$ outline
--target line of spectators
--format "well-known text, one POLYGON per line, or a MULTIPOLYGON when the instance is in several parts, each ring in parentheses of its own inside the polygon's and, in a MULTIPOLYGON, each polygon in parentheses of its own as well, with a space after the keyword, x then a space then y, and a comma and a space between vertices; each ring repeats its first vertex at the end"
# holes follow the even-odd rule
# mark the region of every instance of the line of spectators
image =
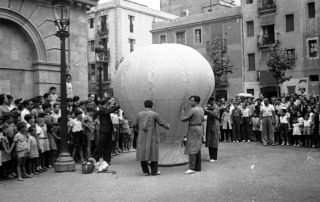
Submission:
POLYGON ((237 97, 235 100, 231 99, 226 100, 224 99, 218 100, 217 103, 220 109, 221 133, 220 141, 229 142, 246 142, 255 141, 260 142, 264 145, 277 145, 277 144, 290 146, 305 147, 320 147, 319 124, 320 103, 315 96, 308 96, 304 94, 300 94, 300 95, 293 93, 289 95, 282 93, 280 97, 264 98, 262 94, 257 99, 251 98, 237 97))

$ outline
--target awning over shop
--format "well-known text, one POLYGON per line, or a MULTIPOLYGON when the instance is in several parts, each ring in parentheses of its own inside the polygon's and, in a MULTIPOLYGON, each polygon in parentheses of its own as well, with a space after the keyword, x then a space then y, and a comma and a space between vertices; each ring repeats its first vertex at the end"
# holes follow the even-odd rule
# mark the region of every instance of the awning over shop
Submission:
POLYGON ((276 80, 272 74, 272 73, 266 70, 262 70, 264 71, 260 71, 260 72, 259 75, 260 73, 259 79, 260 77, 260 85, 276 85, 276 80))

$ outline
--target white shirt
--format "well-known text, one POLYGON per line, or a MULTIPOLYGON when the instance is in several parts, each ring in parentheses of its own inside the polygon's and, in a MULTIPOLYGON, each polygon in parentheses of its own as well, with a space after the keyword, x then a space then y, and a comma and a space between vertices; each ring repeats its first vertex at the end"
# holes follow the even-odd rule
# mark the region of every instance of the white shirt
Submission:
POLYGON ((273 105, 270 104, 267 106, 262 105, 260 108, 261 113, 262 111, 262 116, 265 117, 272 116, 273 114, 272 112, 276 111, 275 110, 273 106, 273 105))
POLYGON ((288 116, 284 115, 286 116, 281 116, 279 117, 280 121, 280 123, 283 123, 288 124, 288 119, 287 121, 288 116))
POLYGON ((72 128, 72 132, 78 132, 83 130, 81 121, 80 121, 76 119, 70 119, 70 125, 72 128))
POLYGON ((243 108, 241 109, 243 117, 249 117, 250 116, 250 112, 251 112, 249 108, 245 108, 244 110, 243 108))
POLYGON ((309 118, 308 120, 304 120, 303 125, 304 123, 304 127, 310 127, 311 125, 311 120, 309 118))
POLYGON ((24 115, 30 114, 30 111, 28 109, 24 108, 21 113, 21 120, 26 123, 28 122, 26 122, 24 117, 26 116, 24 115))

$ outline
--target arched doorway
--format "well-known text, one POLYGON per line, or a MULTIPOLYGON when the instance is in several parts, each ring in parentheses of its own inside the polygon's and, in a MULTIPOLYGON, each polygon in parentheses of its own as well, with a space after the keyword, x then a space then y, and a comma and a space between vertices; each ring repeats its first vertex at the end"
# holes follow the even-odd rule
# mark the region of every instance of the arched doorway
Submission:
POLYGON ((17 24, 9 20, 5 19, 0 19, 0 68, 1 72, 0 77, 1 84, 6 86, 6 89, 2 89, 3 93, 10 93, 14 98, 27 97, 33 97, 33 92, 32 90, 34 86, 33 71, 33 63, 36 59, 36 54, 35 48, 30 38, 26 32, 17 24))

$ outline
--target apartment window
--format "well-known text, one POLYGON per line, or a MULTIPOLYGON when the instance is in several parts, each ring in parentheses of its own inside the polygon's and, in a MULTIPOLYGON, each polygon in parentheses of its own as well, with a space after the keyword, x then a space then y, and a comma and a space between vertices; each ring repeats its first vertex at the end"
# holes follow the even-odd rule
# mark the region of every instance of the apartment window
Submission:
POLYGON ((103 63, 103 81, 109 81, 110 80, 108 72, 108 63, 103 63))
POLYGON ((90 64, 91 74, 91 76, 95 76, 96 75, 96 71, 95 64, 90 64))
POLYGON ((100 17, 101 32, 107 32, 107 15, 104 15, 100 17))
POLYGON ((318 42, 318 38, 309 38, 311 39, 307 39, 307 43, 308 55, 309 58, 317 58, 319 57, 318 42))
POLYGON ((108 38, 101 38, 100 42, 102 46, 103 46, 106 51, 108 47, 108 38))
POLYGON ((254 89, 247 89, 247 93, 248 93, 254 96, 254 89))
POLYGON ((274 0, 262 0, 262 5, 264 6, 273 5, 274 4, 274 0))
POLYGON ((133 52, 134 51, 134 47, 135 41, 134 39, 129 39, 130 48, 130 52, 133 52))
POLYGON ((129 15, 128 17, 129 19, 129 28, 131 33, 135 32, 134 31, 133 20, 134 22, 134 16, 129 15))
POLYGON ((201 43, 202 42, 201 29, 195 29, 194 31, 195 37, 194 41, 195 39, 195 43, 201 43))
POLYGON ((312 82, 319 81, 319 75, 309 75, 309 80, 312 82))
POLYGON ((308 14, 309 18, 315 18, 315 3, 314 2, 310 2, 309 4, 308 2, 308 14))
POLYGON ((294 31, 294 16, 293 14, 290 14, 286 15, 286 32, 294 31))
POLYGON ((274 44, 275 42, 275 38, 274 25, 265 25, 267 26, 262 26, 263 35, 262 36, 262 41, 263 45, 274 44))
POLYGON ((247 36, 249 37, 254 36, 254 21, 247 21, 247 36))
POLYGON ((90 29, 94 28, 94 18, 91 18, 89 19, 90 29))
POLYGON ((160 43, 166 43, 166 35, 160 35, 160 43))
POLYGON ((294 66, 295 64, 295 49, 287 49, 286 51, 288 56, 290 56, 291 60, 291 66, 294 66))
POLYGON ((181 44, 185 44, 185 32, 177 32, 176 35, 176 43, 181 44))
POLYGON ((288 93, 289 95, 296 92, 295 91, 296 86, 287 86, 288 93))
POLYGON ((253 52, 252 54, 248 54, 248 65, 249 63, 248 69, 249 71, 254 70, 255 70, 255 55, 253 52))
POLYGON ((253 0, 246 0, 246 4, 252 4, 253 2, 253 0))
POLYGON ((91 52, 92 52, 96 51, 93 49, 95 49, 94 42, 95 41, 89 41, 89 47, 91 52))

